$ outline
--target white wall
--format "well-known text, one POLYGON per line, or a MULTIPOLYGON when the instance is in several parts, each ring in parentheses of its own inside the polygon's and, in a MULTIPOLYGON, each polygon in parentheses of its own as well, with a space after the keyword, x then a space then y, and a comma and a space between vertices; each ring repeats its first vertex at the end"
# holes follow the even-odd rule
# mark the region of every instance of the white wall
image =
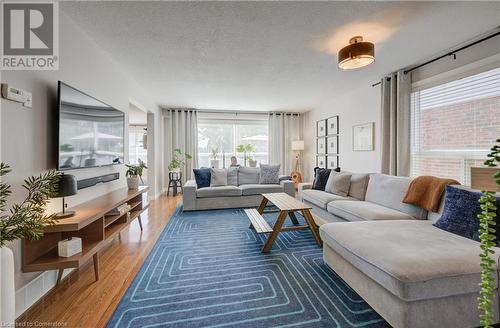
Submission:
MULTIPOLYGON (((117 64, 65 15, 60 13, 60 56, 59 71, 2 71, 1 82, 28 90, 33 93, 33 109, 25 109, 21 104, 1 99, 0 115, 1 129, 1 159, 12 167, 12 171, 4 180, 13 186, 13 193, 9 203, 21 201, 25 195, 21 187, 24 178, 56 167, 53 134, 56 128, 54 118, 57 111, 56 101, 57 91, 57 81, 60 80, 85 92, 127 113, 129 104, 129 98, 133 97, 155 115, 159 124, 158 108, 133 80, 117 64)), ((79 179, 118 171, 122 173, 118 181, 99 185, 79 191, 78 195, 66 198, 70 207, 118 188, 125 187, 124 165, 110 167, 70 171, 79 179)), ((20 241, 10 244, 15 256, 16 287, 18 291, 41 273, 21 273, 20 241)), ((60 211, 60 199, 48 205, 50 211, 60 211)), ((128 153, 128 138, 126 138, 125 152, 128 153)), ((17 315, 23 307, 19 303, 17 315)), ((25 308, 31 304, 24 304, 25 308)), ((162 190, 159 185, 157 190, 162 190)), ((24 300, 16 300, 20 303, 24 300)))
POLYGON ((372 87, 370 83, 365 83, 349 93, 341 95, 333 95, 330 101, 325 101, 323 105, 306 113, 304 121, 304 131, 305 149, 303 171, 305 181, 312 181, 312 171, 315 166, 316 160, 316 121, 337 115, 339 116, 339 148, 340 156, 339 165, 341 169, 356 172, 379 172, 381 167, 380 162, 380 118, 381 114, 380 109, 380 86, 372 87), (375 122, 375 151, 352 151, 352 126, 360 124, 370 122, 375 122))

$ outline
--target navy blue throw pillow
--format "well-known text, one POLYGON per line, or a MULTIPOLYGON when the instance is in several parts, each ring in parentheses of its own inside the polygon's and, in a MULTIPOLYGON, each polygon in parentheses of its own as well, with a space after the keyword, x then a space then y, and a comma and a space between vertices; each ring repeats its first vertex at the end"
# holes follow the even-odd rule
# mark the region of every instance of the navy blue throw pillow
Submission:
POLYGON ((195 178, 197 186, 197 188, 209 187, 210 186, 211 176, 211 170, 208 168, 200 168, 198 169, 193 169, 193 171, 195 178))
POLYGON ((326 169, 317 167, 315 168, 314 169, 314 180, 313 182, 312 189, 324 191, 331 171, 331 169, 326 169))
MULTIPOLYGON (((482 194, 481 193, 450 186, 446 187, 444 210, 441 216, 434 225, 440 229, 471 239, 479 242, 479 218, 477 217, 481 212, 479 201, 482 194)), ((497 197, 497 215, 496 220, 497 224, 495 227, 497 239, 497 244, 500 240, 500 225, 499 221, 500 215, 500 197, 497 197)))

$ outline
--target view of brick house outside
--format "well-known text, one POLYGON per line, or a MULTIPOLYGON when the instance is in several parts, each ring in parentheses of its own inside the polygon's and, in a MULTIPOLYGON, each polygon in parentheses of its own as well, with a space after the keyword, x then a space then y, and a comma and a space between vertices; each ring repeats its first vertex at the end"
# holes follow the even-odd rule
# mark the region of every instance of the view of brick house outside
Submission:
POLYGON ((493 145, 495 140, 500 137, 500 69, 495 69, 459 80, 447 83, 412 93, 412 163, 411 176, 430 175, 455 179, 465 185, 470 185, 470 167, 482 166, 488 152, 493 145))

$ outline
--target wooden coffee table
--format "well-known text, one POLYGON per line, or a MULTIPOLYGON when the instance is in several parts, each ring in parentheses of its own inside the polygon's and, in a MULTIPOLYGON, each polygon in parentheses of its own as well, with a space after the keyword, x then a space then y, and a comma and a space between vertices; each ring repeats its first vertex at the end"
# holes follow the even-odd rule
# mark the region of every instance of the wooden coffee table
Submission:
POLYGON ((251 223, 250 227, 255 229, 257 233, 269 233, 268 239, 262 249, 263 254, 271 251, 274 242, 279 233, 284 231, 303 230, 309 229, 311 232, 317 244, 322 248, 322 242, 319 236, 319 231, 317 226, 310 211, 311 207, 305 204, 285 193, 268 193, 262 194, 263 199, 258 209, 244 209, 251 223), (262 216, 265 208, 269 201, 279 208, 279 215, 272 229, 262 216), (298 210, 304 217, 306 221, 306 225, 298 225, 299 223, 295 215, 298 210), (294 225, 289 227, 282 227, 284 222, 287 217, 289 217, 294 225))

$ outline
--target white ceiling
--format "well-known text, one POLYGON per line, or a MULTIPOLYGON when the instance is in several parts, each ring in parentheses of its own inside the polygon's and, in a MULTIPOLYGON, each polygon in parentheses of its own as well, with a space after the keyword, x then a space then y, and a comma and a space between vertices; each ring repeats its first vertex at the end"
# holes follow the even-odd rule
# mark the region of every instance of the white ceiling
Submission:
POLYGON ((234 110, 277 110, 302 111, 317 107, 329 99, 364 84, 376 83, 383 74, 421 61, 445 49, 456 45, 496 27, 500 20, 500 2, 225 2, 91 2, 62 2, 60 8, 132 75, 136 81, 150 91, 154 101, 163 106, 234 110), (361 35, 376 45, 376 63, 366 68, 352 72, 338 71, 336 53, 353 35, 361 35))

